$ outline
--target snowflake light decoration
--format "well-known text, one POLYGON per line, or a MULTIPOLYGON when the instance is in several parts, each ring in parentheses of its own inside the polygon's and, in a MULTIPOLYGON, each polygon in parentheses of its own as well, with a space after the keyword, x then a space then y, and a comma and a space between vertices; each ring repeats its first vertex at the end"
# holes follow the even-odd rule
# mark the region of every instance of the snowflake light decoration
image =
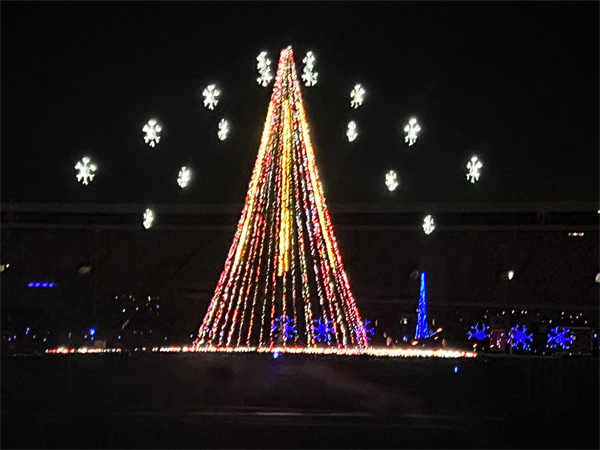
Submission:
POLYGON ((95 175, 93 172, 97 169, 96 165, 90 163, 90 158, 85 157, 75 165, 75 169, 79 171, 76 176, 78 181, 87 186, 91 180, 92 181, 95 175))
POLYGON ((527 329, 526 325, 521 325, 521 330, 519 325, 517 325, 511 329, 509 333, 509 341, 512 347, 516 347, 518 349, 527 350, 531 350, 530 342, 534 341, 533 340, 533 333, 527 334, 528 329, 527 329))
POLYGON ((191 170, 188 168, 184 166, 185 167, 182 167, 178 175, 177 182, 178 184, 181 188, 185 188, 191 180, 191 170))
POLYGON ((153 210, 149 209, 146 209, 146 210, 143 217, 143 225, 145 229, 149 229, 152 225, 155 217, 153 210))
POLYGON ((392 170, 387 173, 385 177, 386 179, 385 183, 389 190, 389 191, 393 191, 394 190, 398 187, 399 183, 397 181, 397 175, 395 171, 392 170))
POLYGON ((404 129, 404 130, 407 134, 405 138, 405 142, 407 142, 409 146, 412 146, 415 142, 417 138, 417 133, 421 130, 419 125, 417 123, 416 119, 412 118, 414 119, 410 119, 409 123, 404 129))
POLYGON ((322 342, 323 341, 329 343, 334 330, 331 322, 321 317, 314 321, 312 326, 312 330, 314 335, 318 342, 322 342))
POLYGON ((354 121, 350 121, 348 125, 348 129, 346 134, 350 142, 354 141, 358 135, 357 130, 356 124, 354 121))
POLYGON ((482 167, 482 163, 480 162, 476 156, 473 156, 470 161, 467 165, 468 172, 466 176, 468 181, 474 183, 479 180, 480 175, 480 171, 482 167))
MULTIPOLYGON (((286 339, 291 339, 297 335, 296 325, 289 316, 286 316, 285 323, 285 335, 286 339)), ((282 331, 283 333, 283 316, 279 316, 281 317, 276 318, 272 326, 273 336, 277 338, 282 331)))
POLYGON ((309 51, 303 61, 305 64, 303 71, 302 79, 304 80, 306 86, 309 87, 314 86, 317 82, 318 73, 314 71, 314 64, 315 58, 313 52, 309 51))
POLYGON ((360 84, 357 84, 351 92, 350 94, 351 98, 350 106, 356 109, 363 104, 365 91, 360 84))
POLYGON ((222 119, 219 123, 219 129, 218 133, 217 133, 220 140, 225 140, 227 136, 228 130, 229 132, 228 122, 224 119, 222 119))
POLYGON ((375 329, 370 320, 366 319, 365 318, 364 324, 365 334, 368 340, 370 341, 372 337, 373 337, 375 333, 375 329))
POLYGON ((213 84, 204 89, 203 93, 204 99, 204 106, 209 108, 211 111, 219 103, 217 98, 220 94, 220 90, 216 90, 216 85, 213 84))
POLYGON ((147 144, 152 147, 159 143, 160 139, 160 132, 162 131, 162 127, 158 124, 156 120, 152 119, 141 129, 145 134, 144 139, 147 144))
POLYGON ((490 337, 490 334, 486 333, 489 329, 489 327, 482 323, 481 328, 480 330, 479 325, 480 324, 477 324, 471 327, 472 331, 468 331, 468 339, 470 340, 472 339, 483 340, 490 337))
POLYGON ((270 67, 271 61, 267 57, 267 52, 261 52, 257 58, 257 69, 260 75, 257 79, 257 83, 265 87, 271 82, 273 78, 270 67))
POLYGON ((425 233, 425 234, 429 235, 430 234, 434 231, 435 227, 434 220, 432 216, 431 215, 427 215, 424 219, 423 224, 423 229, 425 233))
POLYGON ((571 344, 573 344, 575 337, 570 329, 558 326, 553 328, 548 335, 547 348, 560 348, 566 350, 568 350, 571 344))

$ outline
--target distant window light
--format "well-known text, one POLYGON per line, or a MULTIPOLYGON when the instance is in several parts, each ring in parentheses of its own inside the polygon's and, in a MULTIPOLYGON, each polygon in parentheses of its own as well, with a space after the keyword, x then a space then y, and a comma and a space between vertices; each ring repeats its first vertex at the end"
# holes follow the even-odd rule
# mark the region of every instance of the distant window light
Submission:
POLYGON ((595 278, 595 282, 598 283, 600 283, 600 273, 598 273, 595 278))
POLYGON ((570 232, 569 231, 568 236, 577 237, 583 237, 585 233, 583 232, 570 232))
POLYGON ((91 266, 86 265, 82 265, 84 266, 79 267, 78 272, 81 276, 82 275, 89 273, 91 270, 91 266))
POLYGON ((0 272, 2 272, 6 270, 9 266, 9 264, 0 264, 0 272))

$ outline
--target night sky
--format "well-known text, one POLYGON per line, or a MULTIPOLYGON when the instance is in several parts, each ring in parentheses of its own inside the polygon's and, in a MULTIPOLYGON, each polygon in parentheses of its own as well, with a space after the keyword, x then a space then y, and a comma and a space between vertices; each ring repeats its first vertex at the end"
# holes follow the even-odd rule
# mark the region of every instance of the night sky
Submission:
POLYGON ((319 83, 302 91, 319 168, 328 203, 393 202, 596 200, 599 192, 599 2, 470 3, 228 3, 185 2, 49 3, 2 2, 2 201, 40 202, 243 203, 258 148, 273 84, 266 88, 257 85, 256 57, 262 50, 269 53, 274 73, 280 49, 292 44, 299 72, 307 50, 315 52, 319 83), (87 154, 100 168, 89 187, 75 180, 75 163, 87 154), (151 117, 161 120, 165 130, 157 148, 144 145, 142 127, 151 117), (223 94, 214 112, 202 107, 201 91, 210 83, 216 83, 223 94), (475 154, 485 163, 479 183, 472 185, 465 180, 466 162, 475 154), (415 146, 406 146, 402 129, 414 115, 423 129, 415 146), (175 180, 182 165, 194 167, 196 178, 189 189, 182 191, 175 180), (365 104, 356 110, 350 108, 350 91, 357 82, 366 88, 365 104), (384 174, 392 168, 400 174, 400 187, 391 195, 384 186, 384 174), (222 143, 215 134, 221 117, 231 121, 230 137, 222 143), (357 121, 360 136, 350 144, 345 134, 348 121, 357 121))

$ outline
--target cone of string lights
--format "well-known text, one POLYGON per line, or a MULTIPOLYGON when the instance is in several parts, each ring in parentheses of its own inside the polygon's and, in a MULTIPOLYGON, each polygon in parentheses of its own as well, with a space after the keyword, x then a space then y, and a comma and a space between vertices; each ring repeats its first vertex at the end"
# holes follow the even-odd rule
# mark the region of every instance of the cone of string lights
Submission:
POLYGON ((334 234, 315 160, 291 46, 281 51, 276 77, 258 153, 240 220, 220 278, 194 343, 196 350, 243 349, 260 351, 271 348, 337 349, 341 351, 368 347, 366 333, 347 278, 334 234))

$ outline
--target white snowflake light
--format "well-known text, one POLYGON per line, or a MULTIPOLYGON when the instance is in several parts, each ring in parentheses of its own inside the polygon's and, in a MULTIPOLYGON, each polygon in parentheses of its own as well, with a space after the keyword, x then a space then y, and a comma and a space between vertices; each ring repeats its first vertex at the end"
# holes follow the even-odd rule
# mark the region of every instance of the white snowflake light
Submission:
POLYGON ((80 161, 78 162, 75 167, 78 171, 76 176, 78 181, 82 182, 82 184, 87 185, 92 181, 95 175, 93 172, 96 170, 96 165, 90 164, 90 158, 85 157, 80 161))
POLYGON ((146 209, 146 210, 143 217, 143 225, 145 229, 149 229, 152 225, 155 216, 153 210, 149 209, 146 209))
POLYGON ((160 142, 160 132, 162 131, 162 127, 158 124, 156 120, 152 119, 143 127, 142 131, 145 133, 144 139, 146 143, 153 147, 160 142))
POLYGON ((184 166, 185 167, 182 167, 179 173, 177 180, 178 185, 182 188, 185 188, 191 180, 191 170, 188 168, 184 166))
POLYGON ((434 221, 433 217, 431 215, 427 215, 424 219, 423 224, 423 229, 425 233, 425 234, 429 235, 433 232, 435 228, 434 221))
POLYGON ((361 85, 357 84, 351 92, 350 97, 351 95, 351 107, 358 108, 358 106, 361 106, 364 100, 364 96, 365 92, 361 85))
POLYGON ((476 156, 472 156, 471 161, 467 165, 468 172, 466 176, 468 180, 472 182, 470 183, 474 183, 479 180, 480 175, 480 171, 482 167, 482 163, 478 159, 476 156))
POLYGON ((407 142, 409 146, 412 146, 415 142, 417 138, 417 133, 421 130, 419 125, 417 123, 416 119, 412 118, 414 119, 410 119, 409 123, 404 129, 404 130, 407 134, 405 138, 405 142, 407 142))
POLYGON ((392 191, 396 189, 397 188, 399 183, 397 181, 397 175, 395 171, 392 170, 387 173, 385 177, 386 179, 385 183, 390 191, 392 191))
POLYGON ((357 130, 356 124, 354 121, 350 121, 348 125, 347 136, 349 141, 351 142, 355 140, 358 135, 357 130))
POLYGON ((271 61, 267 57, 267 52, 261 52, 257 58, 257 69, 260 75, 257 79, 258 84, 262 85, 264 88, 268 85, 273 78, 270 67, 271 61))
POLYGON ((315 58, 313 52, 309 51, 303 61, 305 64, 303 71, 302 79, 304 80, 306 86, 309 87, 314 86, 317 82, 318 73, 314 71, 314 64, 315 58))
POLYGON ((228 126, 228 122, 224 119, 222 119, 219 123, 219 129, 218 133, 217 133, 220 140, 225 140, 227 136, 227 134, 229 130, 228 126))
POLYGON ((203 91, 204 101, 204 106, 209 108, 209 109, 213 110, 216 105, 217 105, 218 101, 217 97, 220 95, 220 91, 216 90, 216 86, 214 84, 209 86, 203 91))

